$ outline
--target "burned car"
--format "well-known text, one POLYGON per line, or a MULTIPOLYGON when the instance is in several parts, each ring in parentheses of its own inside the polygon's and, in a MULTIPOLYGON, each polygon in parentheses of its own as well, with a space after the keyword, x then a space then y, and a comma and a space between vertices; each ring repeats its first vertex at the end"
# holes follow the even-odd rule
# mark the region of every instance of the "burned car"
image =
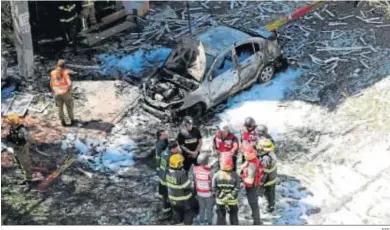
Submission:
POLYGON ((195 117, 200 116, 213 107, 224 101, 229 97, 257 82, 266 82, 272 79, 275 72, 286 64, 279 45, 275 36, 254 36, 236 29, 223 26, 219 26, 210 29, 191 40, 184 41, 174 48, 161 68, 145 81, 143 85, 143 102, 141 106, 147 111, 155 116, 169 120, 188 115, 195 117))

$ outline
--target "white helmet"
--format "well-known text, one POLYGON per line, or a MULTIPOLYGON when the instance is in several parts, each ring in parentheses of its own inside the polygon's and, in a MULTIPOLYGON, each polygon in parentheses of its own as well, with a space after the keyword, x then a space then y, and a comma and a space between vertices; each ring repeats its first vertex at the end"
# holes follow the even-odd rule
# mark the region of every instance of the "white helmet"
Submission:
POLYGON ((230 131, 230 126, 228 122, 224 121, 222 121, 219 125, 218 127, 220 131, 230 131))

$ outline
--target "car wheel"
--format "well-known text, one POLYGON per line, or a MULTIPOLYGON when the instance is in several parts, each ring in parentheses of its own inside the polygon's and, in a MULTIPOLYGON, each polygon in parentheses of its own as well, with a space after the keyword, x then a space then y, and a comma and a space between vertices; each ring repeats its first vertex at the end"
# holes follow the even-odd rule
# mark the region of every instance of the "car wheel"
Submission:
POLYGON ((258 77, 258 82, 263 83, 270 81, 273 77, 275 72, 275 69, 272 63, 270 64, 269 64, 262 69, 258 77))

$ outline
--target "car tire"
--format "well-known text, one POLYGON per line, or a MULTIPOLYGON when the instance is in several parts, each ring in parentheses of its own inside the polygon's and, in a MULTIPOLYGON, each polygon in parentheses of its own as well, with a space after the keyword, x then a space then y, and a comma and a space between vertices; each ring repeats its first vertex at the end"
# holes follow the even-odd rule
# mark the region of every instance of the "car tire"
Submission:
POLYGON ((264 83, 270 81, 273 77, 275 73, 275 68, 273 64, 274 63, 270 63, 263 68, 258 75, 257 80, 260 83, 264 83))

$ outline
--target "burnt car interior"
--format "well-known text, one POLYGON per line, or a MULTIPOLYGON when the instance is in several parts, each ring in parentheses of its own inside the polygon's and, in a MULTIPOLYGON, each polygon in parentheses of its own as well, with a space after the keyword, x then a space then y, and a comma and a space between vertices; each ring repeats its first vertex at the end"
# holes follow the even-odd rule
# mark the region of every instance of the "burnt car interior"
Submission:
POLYGON ((151 79, 146 86, 147 88, 147 96, 158 101, 167 103, 183 99, 188 91, 193 91, 199 87, 199 83, 188 71, 194 64, 199 54, 199 52, 195 42, 193 41, 183 41, 174 48, 164 64, 162 69, 151 79))

